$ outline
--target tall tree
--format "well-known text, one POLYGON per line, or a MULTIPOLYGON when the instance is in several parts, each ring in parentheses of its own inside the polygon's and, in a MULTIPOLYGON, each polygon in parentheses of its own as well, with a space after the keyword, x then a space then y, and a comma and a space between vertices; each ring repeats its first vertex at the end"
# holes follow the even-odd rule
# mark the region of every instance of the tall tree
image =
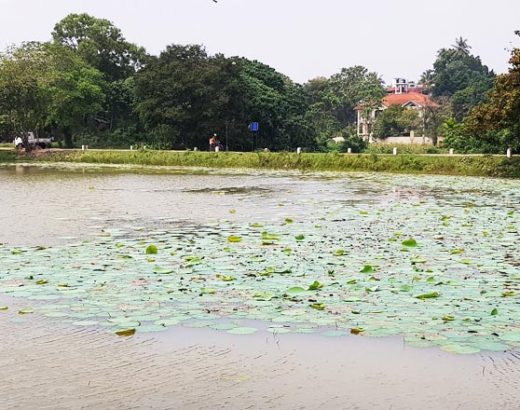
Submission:
POLYGON ((335 74, 328 79, 321 78, 309 81, 304 87, 309 107, 307 113, 307 119, 310 125, 315 131, 318 145, 324 148, 332 137, 356 122, 356 114, 355 107, 361 103, 368 113, 380 106, 381 100, 385 94, 381 78, 375 73, 361 66, 355 66, 348 68, 343 68, 339 73, 335 74))
POLYGON ((422 115, 420 119, 422 131, 423 135, 431 139, 433 145, 437 145, 439 137, 443 132, 443 124, 452 117, 451 109, 446 97, 438 97, 435 105, 427 105, 423 108, 422 115))
POLYGON ((457 53, 462 55, 469 56, 470 54, 471 47, 469 44, 467 39, 465 39, 461 36, 455 40, 455 44, 451 46, 457 53))
POLYGON ((431 85, 431 91, 434 97, 448 97, 455 118, 460 121, 468 114, 471 109, 480 103, 485 99, 486 93, 492 86, 495 75, 488 67, 482 64, 480 57, 472 55, 467 41, 461 37, 456 40, 456 44, 450 48, 444 48, 439 51, 433 66, 433 71, 428 71, 423 74, 424 79, 431 85))
POLYGON ((5 121, 13 131, 17 137, 21 137, 27 150, 31 149, 28 143, 29 132, 36 132, 45 126, 47 117, 47 103, 49 99, 46 88, 42 86, 42 79, 41 74, 46 68, 46 59, 39 43, 27 43, 18 48, 13 48, 8 50, 0 56, 0 109, 4 114, 5 121))
POLYGON ((153 133, 159 133, 165 145, 179 147, 206 147, 209 133, 218 132, 221 137, 230 137, 225 142, 231 149, 252 150, 256 141, 247 129, 248 123, 260 122, 260 131, 256 146, 280 149, 299 144, 298 134, 308 137, 308 130, 301 124, 305 108, 301 90, 286 77, 267 65, 243 58, 226 58, 222 55, 208 56, 203 47, 195 45, 189 46, 171 45, 136 76, 137 109, 142 120, 153 133))
MULTIPOLYGON (((493 88, 489 95, 488 101, 475 108, 469 116, 466 122, 466 133, 475 137, 482 145, 484 150, 491 151, 497 150, 502 151, 509 147, 518 152, 520 151, 520 48, 514 48, 511 52, 511 56, 509 61, 510 67, 508 73, 501 75, 497 77, 493 88)), ((516 31, 515 34, 520 37, 520 31, 516 31)))
POLYGON ((134 124, 139 120, 133 111, 131 94, 133 82, 128 80, 140 69, 145 65, 149 57, 143 48, 126 40, 120 29, 108 20, 97 18, 85 13, 79 14, 70 14, 56 24, 52 33, 54 43, 67 47, 79 56, 88 64, 97 69, 103 74, 106 81, 104 91, 107 97, 103 108, 96 117, 98 130, 112 132, 121 127, 128 127, 129 122, 134 124))
POLYGON ((376 101, 379 106, 381 98, 385 95, 382 81, 378 74, 374 72, 369 72, 367 68, 360 66, 355 66, 348 68, 344 68, 338 73, 333 75, 330 79, 330 84, 329 93, 325 96, 331 99, 331 104, 335 111, 335 115, 342 124, 350 124, 356 122, 356 114, 354 109, 362 100, 366 105, 376 101))
POLYGON ((169 140, 165 140, 163 135, 163 143, 170 147, 206 147, 208 132, 213 130, 215 118, 219 116, 221 107, 228 102, 228 97, 223 91, 222 80, 219 76, 222 70, 215 58, 209 58, 205 50, 201 46, 195 45, 188 46, 170 45, 159 57, 151 61, 149 65, 136 76, 136 83, 137 109, 141 118, 150 130, 157 132, 169 134, 169 140))
POLYGON ((108 88, 101 72, 87 64, 78 56, 66 48, 58 45, 49 44, 44 46, 47 54, 47 66, 43 76, 49 77, 45 85, 50 96, 47 106, 48 114, 46 124, 60 130, 63 134, 66 146, 71 147, 73 143, 72 139, 74 135, 93 127, 95 118, 103 108, 107 97, 104 91, 108 88))
POLYGON ((143 65, 147 58, 145 49, 127 41, 119 28, 115 27, 109 20, 97 18, 85 13, 79 14, 70 14, 57 23, 52 34, 55 43, 60 44, 75 51, 89 64, 101 71, 109 81, 122 80, 132 75, 143 65))
POLYGON ((28 43, 4 53, 0 60, 0 109, 6 113, 13 130, 24 139, 24 144, 27 148, 28 132, 38 132, 47 127, 60 127, 64 132, 69 144, 72 136, 72 132, 84 127, 100 108, 104 100, 102 74, 90 66, 69 50, 63 47, 44 43, 28 43))
POLYGON ((307 130, 302 121, 305 110, 305 105, 300 87, 295 84, 287 77, 281 74, 272 68, 262 63, 245 59, 240 59, 240 85, 246 112, 245 122, 258 121, 263 129, 260 130, 260 142, 263 147, 279 149, 286 149, 301 145, 308 146, 309 142, 307 130))

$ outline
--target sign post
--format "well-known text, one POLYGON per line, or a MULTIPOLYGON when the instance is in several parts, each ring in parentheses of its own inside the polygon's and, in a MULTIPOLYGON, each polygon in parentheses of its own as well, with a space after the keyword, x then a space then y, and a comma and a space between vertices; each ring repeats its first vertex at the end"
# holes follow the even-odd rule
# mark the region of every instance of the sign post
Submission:
POLYGON ((254 138, 253 147, 253 151, 255 151, 256 147, 256 137, 259 132, 259 123, 257 122, 252 122, 249 126, 249 131, 253 133, 254 138))

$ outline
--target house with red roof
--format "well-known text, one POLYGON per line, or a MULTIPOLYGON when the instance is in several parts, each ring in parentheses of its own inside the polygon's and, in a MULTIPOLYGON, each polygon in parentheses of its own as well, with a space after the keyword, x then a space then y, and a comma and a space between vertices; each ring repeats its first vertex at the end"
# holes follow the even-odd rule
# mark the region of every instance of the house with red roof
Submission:
MULTIPOLYGON (((373 110, 367 115, 362 104, 360 104, 355 108, 357 112, 357 135, 371 142, 376 142, 372 132, 372 126, 381 112, 390 107, 398 105, 410 109, 417 110, 420 118, 424 117, 425 110, 429 107, 438 107, 438 104, 432 100, 430 96, 426 94, 421 86, 416 86, 413 82, 409 82, 402 78, 397 78, 393 86, 386 88, 387 94, 383 99, 379 108, 373 110)), ((385 138, 385 142, 402 143, 408 144, 419 143, 419 144, 432 143, 429 138, 423 135, 416 137, 414 131, 411 131, 409 136, 393 137, 385 138)))

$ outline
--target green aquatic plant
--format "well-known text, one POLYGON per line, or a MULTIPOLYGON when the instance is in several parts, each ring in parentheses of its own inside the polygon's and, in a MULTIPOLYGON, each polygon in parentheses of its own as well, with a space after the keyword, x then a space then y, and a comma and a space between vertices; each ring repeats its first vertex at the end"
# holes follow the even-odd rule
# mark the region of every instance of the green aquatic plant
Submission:
MULTIPOLYGON (((306 210, 297 199, 286 200, 284 209, 278 209, 278 198, 262 197, 261 204, 254 204, 249 195, 237 199, 247 200, 246 205, 266 209, 265 216, 275 208, 276 217, 267 216, 260 224, 242 216, 241 201, 237 201, 237 217, 225 220, 158 226, 141 221, 127 222, 118 229, 104 229, 94 240, 45 247, 0 245, 0 294, 19 299, 34 314, 30 320, 55 320, 71 326, 96 328, 111 333, 133 329, 136 333, 161 332, 173 326, 202 327, 243 335, 261 332, 280 333, 314 333, 342 337, 356 329, 365 337, 401 336, 407 344, 415 346, 436 346, 451 352, 467 354, 483 350, 496 351, 519 350, 518 318, 520 314, 517 246, 520 217, 520 187, 516 181, 487 181, 480 179, 362 176, 345 179, 333 177, 339 193, 346 190, 347 203, 337 193, 329 199, 309 197, 307 206, 315 210, 313 217, 300 217, 306 210), (505 200, 514 211, 511 215, 496 211, 505 200), (397 198, 386 186, 395 187, 410 196, 397 198), (366 197, 370 200, 370 213, 360 214, 367 208, 366 197), (306 240, 295 241, 295 233, 301 233, 306 240), (157 253, 146 253, 153 242, 157 253), (285 211, 295 220, 287 224, 285 211), (443 215, 450 215, 449 224, 445 226, 443 215), (416 247, 402 243, 414 239, 416 247), (240 237, 240 242, 229 241, 229 237, 240 237)), ((25 320, 14 311, 3 311, 2 316, 25 320)))
POLYGON ((154 255, 158 253, 158 249, 156 245, 152 244, 146 248, 145 253, 148 255, 154 255))

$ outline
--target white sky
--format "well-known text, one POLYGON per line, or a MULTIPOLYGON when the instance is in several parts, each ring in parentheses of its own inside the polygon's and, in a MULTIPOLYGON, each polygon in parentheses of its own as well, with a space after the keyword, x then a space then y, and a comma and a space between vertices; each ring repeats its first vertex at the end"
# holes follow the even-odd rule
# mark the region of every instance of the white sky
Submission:
POLYGON ((520 46, 520 40, 512 33, 520 27, 520 0, 437 0, 433 1, 403 0, 218 0, 218 4, 208 0, 0 0, 0 48, 30 40, 47 41, 55 23, 70 13, 86 12, 95 16, 109 19, 121 29, 128 40, 143 46, 152 54, 157 54, 169 44, 204 44, 210 54, 221 52, 228 56, 237 55, 262 61, 299 82, 319 76, 329 76, 344 67, 363 65, 380 74, 388 83, 396 76, 416 81, 424 70, 431 67, 438 49, 450 46, 459 35, 469 40, 473 53, 481 56, 484 63, 499 73, 507 70, 508 51, 513 45, 520 46))

